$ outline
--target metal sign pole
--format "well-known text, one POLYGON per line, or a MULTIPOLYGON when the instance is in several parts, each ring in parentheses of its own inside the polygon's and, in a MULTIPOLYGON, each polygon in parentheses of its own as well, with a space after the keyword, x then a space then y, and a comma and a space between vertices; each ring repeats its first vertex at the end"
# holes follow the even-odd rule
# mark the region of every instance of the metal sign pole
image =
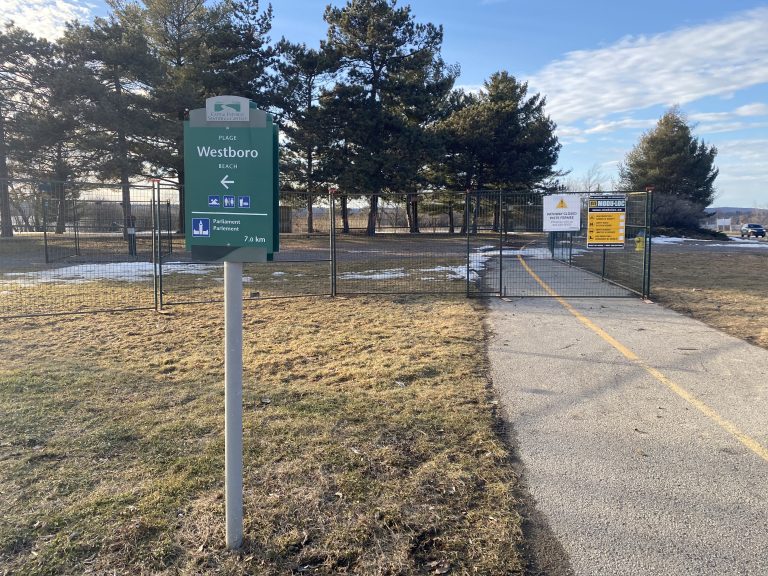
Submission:
POLYGON ((225 497, 226 519, 226 548, 235 550, 241 546, 243 538, 243 444, 242 421, 242 333, 243 319, 242 262, 224 262, 225 305, 225 497))

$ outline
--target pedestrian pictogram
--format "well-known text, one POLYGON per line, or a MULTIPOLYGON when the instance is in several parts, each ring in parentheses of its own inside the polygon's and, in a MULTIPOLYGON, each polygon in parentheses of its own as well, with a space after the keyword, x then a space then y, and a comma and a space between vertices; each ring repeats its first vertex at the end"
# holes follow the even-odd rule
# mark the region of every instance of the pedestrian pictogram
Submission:
POLYGON ((227 195, 223 196, 223 207, 226 208, 234 208, 235 206, 235 196, 233 195, 227 195))

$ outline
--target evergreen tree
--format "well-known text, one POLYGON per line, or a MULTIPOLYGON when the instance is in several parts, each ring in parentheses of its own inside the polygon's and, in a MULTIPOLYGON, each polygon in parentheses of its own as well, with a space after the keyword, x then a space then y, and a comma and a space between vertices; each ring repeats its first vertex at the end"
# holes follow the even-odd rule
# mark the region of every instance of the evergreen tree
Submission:
MULTIPOLYGON (((455 111, 438 125, 438 130, 442 135, 446 152, 440 169, 446 181, 476 193, 470 209, 473 216, 473 233, 477 228, 477 221, 480 202, 480 191, 484 189, 536 190, 544 188, 547 181, 557 174, 554 169, 561 147, 555 134, 555 125, 544 111, 546 100, 539 94, 529 96, 527 83, 521 83, 506 72, 496 72, 488 79, 479 95, 458 94, 454 98, 455 111)), ((501 209, 497 200, 494 214, 494 230, 500 225, 501 209)), ((461 231, 465 232, 466 218, 461 231)))
POLYGON ((209 66, 202 70, 206 94, 211 95, 226 94, 244 97, 253 101, 260 109, 269 110, 274 106, 273 81, 269 71, 275 64, 277 51, 270 43, 269 33, 271 29, 273 14, 271 5, 261 12, 259 0, 233 0, 226 4, 226 19, 213 32, 209 40, 210 44, 209 66))
POLYGON ((183 120, 186 111, 199 107, 208 95, 204 79, 211 66, 212 39, 218 30, 227 26, 227 3, 206 4, 203 0, 144 0, 140 3, 129 0, 108 0, 118 22, 127 28, 145 35, 151 48, 160 60, 162 75, 155 85, 152 94, 156 116, 153 146, 147 148, 145 157, 156 175, 178 180, 180 186, 179 207, 179 230, 183 231, 185 216, 183 154, 183 120))
POLYGON ((18 151, 20 147, 11 145, 18 137, 21 126, 18 120, 19 111, 27 111, 31 107, 40 105, 37 99, 41 94, 40 76, 36 73, 39 62, 44 62, 50 59, 52 48, 48 42, 38 39, 28 32, 11 24, 6 25, 0 32, 0 237, 9 237, 13 236, 10 195, 10 164, 13 160, 14 150, 18 151))
POLYGON ((714 183, 719 171, 713 164, 718 150, 695 137, 684 116, 676 106, 662 116, 654 129, 642 135, 639 142, 627 155, 619 168, 620 188, 629 191, 644 190, 649 187, 654 188, 654 225, 687 228, 696 228, 700 219, 706 216, 704 209, 714 201, 715 192, 714 183))
POLYGON ((305 44, 293 44, 283 39, 278 45, 280 59, 277 66, 278 72, 276 104, 282 113, 282 132, 287 139, 281 153, 281 173, 290 185, 306 192, 307 230, 310 234, 314 231, 313 214, 313 205, 322 176, 317 169, 318 157, 328 141, 327 124, 323 109, 318 105, 322 90, 327 86, 337 65, 334 55, 327 49, 316 50, 308 48, 305 44))
POLYGON ((144 150, 153 130, 154 123, 149 92, 159 77, 160 69, 158 60, 151 53, 144 36, 135 29, 127 28, 115 21, 96 18, 92 26, 69 25, 60 43, 64 54, 70 60, 79 61, 90 74, 89 82, 83 84, 80 90, 90 105, 86 109, 86 120, 93 129, 81 144, 84 148, 98 153, 94 171, 103 179, 118 179, 121 185, 124 228, 131 227, 130 178, 144 172, 144 150))
POLYGON ((370 209, 367 230, 369 236, 375 233, 379 196, 385 189, 398 190, 411 175, 419 160, 413 156, 423 143, 420 132, 428 116, 427 110, 437 107, 436 103, 447 95, 457 71, 445 67, 440 57, 443 28, 415 22, 408 7, 397 7, 395 0, 349 0, 343 8, 328 6, 324 18, 329 25, 327 46, 338 54, 342 77, 327 101, 337 120, 335 127, 337 141, 330 151, 336 155, 335 166, 341 170, 337 175, 338 182, 354 182, 358 190, 369 194, 370 209))
POLYGON ((66 201, 76 196, 79 191, 69 185, 91 171, 100 153, 83 145, 93 133, 87 119, 88 100, 81 88, 92 80, 90 73, 80 62, 64 58, 61 49, 57 48, 45 62, 38 62, 34 73, 41 90, 35 95, 35 104, 17 113, 18 135, 18 163, 25 166, 26 174, 37 181, 50 183, 50 193, 58 208, 56 233, 63 233, 66 220, 66 201))
POLYGON ((527 83, 521 83, 506 72, 496 72, 486 81, 479 95, 462 94, 457 97, 456 110, 439 125, 447 151, 443 169, 447 180, 466 189, 504 188, 522 190, 537 190, 550 178, 556 175, 555 167, 561 147, 555 134, 556 125, 544 112, 545 98, 538 94, 529 96, 527 83))

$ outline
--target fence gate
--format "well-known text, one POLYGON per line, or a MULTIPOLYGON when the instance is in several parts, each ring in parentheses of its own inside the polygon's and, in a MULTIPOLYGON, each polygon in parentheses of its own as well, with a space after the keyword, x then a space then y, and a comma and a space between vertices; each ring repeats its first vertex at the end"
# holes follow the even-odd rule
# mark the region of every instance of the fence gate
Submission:
POLYGON ((371 210, 371 200, 351 202, 342 196, 333 199, 335 248, 332 255, 335 266, 336 292, 347 294, 429 293, 521 297, 547 296, 582 297, 631 297, 648 295, 650 247, 644 240, 649 237, 650 195, 645 192, 626 194, 626 241, 623 249, 587 249, 587 204, 590 193, 578 194, 582 215, 581 232, 549 233, 543 231, 543 194, 502 191, 442 192, 417 194, 382 195, 375 198, 375 212, 371 210), (373 222, 376 234, 368 234, 373 222))
POLYGON ((478 281, 468 284, 469 295, 493 295, 515 297, 548 296, 579 297, 645 297, 649 296, 650 266, 650 244, 644 241, 650 237, 650 192, 620 193, 626 196, 625 244, 621 249, 588 249, 587 241, 588 200, 596 194, 584 193, 575 194, 581 203, 581 230, 577 232, 543 232, 543 196, 539 194, 494 191, 469 194, 467 200, 471 219, 468 238, 470 271, 476 274, 478 281))

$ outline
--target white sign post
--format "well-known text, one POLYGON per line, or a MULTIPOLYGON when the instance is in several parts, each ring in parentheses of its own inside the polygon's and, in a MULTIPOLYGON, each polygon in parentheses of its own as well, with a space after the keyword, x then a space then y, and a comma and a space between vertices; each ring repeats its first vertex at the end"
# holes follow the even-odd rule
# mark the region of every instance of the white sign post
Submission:
POLYGON ((225 305, 225 501, 226 523, 226 547, 231 550, 239 548, 243 539, 243 465, 242 404, 242 331, 243 321, 242 262, 224 262, 225 305))
POLYGON ((556 194, 543 197, 543 230, 547 232, 556 232, 579 231, 581 228, 581 197, 577 194, 556 194))

